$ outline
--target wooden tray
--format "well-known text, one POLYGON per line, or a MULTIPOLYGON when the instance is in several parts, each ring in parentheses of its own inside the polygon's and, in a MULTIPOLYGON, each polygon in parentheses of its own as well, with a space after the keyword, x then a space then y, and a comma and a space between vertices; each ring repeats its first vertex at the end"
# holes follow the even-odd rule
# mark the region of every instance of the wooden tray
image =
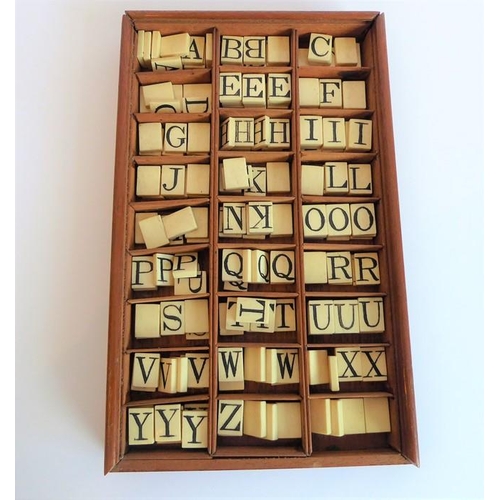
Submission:
MULTIPOLYGON (((325 467, 419 463, 408 321, 384 21, 383 14, 376 12, 171 12, 130 11, 123 15, 120 64, 111 264, 105 456, 105 472, 325 467), (178 403, 186 416, 190 406, 206 408, 206 442, 202 448, 184 448, 180 442, 129 444, 129 425, 130 411, 178 403), (219 389, 220 350, 251 347, 293 350, 299 377, 294 383, 276 384, 246 380, 243 390, 225 391, 219 389), (208 356, 208 386, 173 394, 130 389, 135 356, 153 353, 166 357, 179 357, 189 352, 208 356), (208 274, 206 294, 176 296, 171 286, 140 292, 131 288, 132 258, 177 253, 197 252, 200 267, 208 274), (137 305, 203 298, 208 304, 209 338, 194 341, 178 335, 149 339, 136 339, 134 327, 137 305), (294 305, 296 328, 292 331, 220 336, 219 303, 227 304, 228 299, 249 297, 273 300, 289 300, 294 305), (265 239, 233 238, 219 234, 219 210, 225 203, 262 201, 291 205, 294 234, 265 239), (222 250, 289 251, 294 259, 295 277, 293 282, 248 285, 247 292, 223 290, 222 250), (136 242, 135 213, 171 213, 186 207, 207 207, 209 215, 208 241, 152 249, 136 242), (161 36, 184 33, 205 38, 212 50, 212 60, 202 67, 157 71, 140 66, 137 56, 138 39, 145 33, 159 32, 161 36), (340 390, 332 391, 328 383, 311 385, 313 362, 309 351, 325 351, 327 356, 339 356, 342 349, 376 348, 385 352, 387 377, 369 382, 365 380, 340 382, 340 390), (255 75, 288 74, 291 82, 291 103, 284 109, 219 106, 220 75, 229 72, 255 75), (377 231, 373 237, 342 240, 310 239, 304 236, 303 207, 350 204, 351 224, 355 206, 373 205, 377 231), (136 195, 137 170, 139 166, 184 165, 209 164, 210 193, 200 197, 146 198, 136 195), (249 165, 266 165, 270 162, 288 162, 291 185, 283 192, 254 197, 222 191, 219 166, 226 158, 244 157, 249 165), (301 149, 301 116, 338 117, 346 121, 364 119, 372 123, 372 147, 368 150, 301 149), (358 300, 357 311, 362 311, 359 298, 383 302, 384 329, 374 332, 311 335, 311 301, 327 302, 325 308, 340 312, 346 300, 358 300), (322 261, 325 252, 375 253, 378 258, 379 283, 342 285, 306 283, 305 262, 312 269, 310 251, 322 261), (258 118, 262 116, 288 120, 291 136, 288 148, 273 150, 222 150, 221 126, 227 118, 258 118), (138 123, 210 124, 210 151, 203 153, 139 154, 138 123), (304 194, 301 164, 321 166, 328 162, 371 165, 372 192, 368 194, 341 193, 322 195, 304 194), (139 87, 164 82, 176 84, 211 83, 210 107, 207 112, 166 114, 140 111, 139 87), (283 65, 248 66, 220 64, 221 45, 231 36, 288 37, 291 59, 283 65), (346 409, 351 399, 361 403, 367 423, 370 401, 388 402, 390 430, 335 436, 317 432, 320 421, 340 400, 346 409), (299 81, 303 78, 366 82, 366 109, 300 107, 299 81), (271 412, 279 407, 276 427, 272 427, 272 417, 263 418, 268 433, 277 432, 278 439, 272 440, 247 434, 235 435, 245 424, 233 419, 227 436, 217 430, 221 403, 261 401, 271 412), (360 59, 357 65, 303 66, 303 50, 311 43, 311 33, 339 38, 354 37, 359 45, 360 59), (299 437, 292 423, 293 417, 300 421, 299 437)), ((341 413, 346 430, 354 422, 350 413, 341 413)), ((136 424, 148 421, 138 413, 136 424)))

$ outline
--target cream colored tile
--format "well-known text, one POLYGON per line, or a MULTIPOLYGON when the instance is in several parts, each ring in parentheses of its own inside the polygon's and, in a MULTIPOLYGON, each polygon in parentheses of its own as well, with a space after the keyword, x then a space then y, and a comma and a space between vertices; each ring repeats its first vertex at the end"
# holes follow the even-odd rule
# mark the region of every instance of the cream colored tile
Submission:
POLYGON ((380 270, 378 256, 378 252, 363 252, 361 253, 353 253, 352 258, 354 266, 354 280, 356 285, 375 285, 380 284, 380 270))
POLYGON ((341 437, 345 435, 344 429, 343 410, 343 405, 344 399, 330 399, 331 423, 332 429, 331 436, 341 437))
POLYGON ((325 435, 331 435, 332 431, 330 400, 328 399, 310 399, 311 415, 311 429, 313 433, 325 435))
POLYGON ((375 205, 372 203, 359 203, 350 205, 350 211, 352 223, 352 238, 374 238, 377 234, 377 227, 375 209, 375 205))
POLYGON ((185 335, 185 301, 166 301, 160 303, 160 332, 161 336, 180 335, 185 335))
POLYGON ((343 151, 346 147, 346 123, 344 118, 329 117, 325 117, 322 119, 323 129, 323 149, 326 150, 343 151))
POLYGON ((135 307, 134 335, 136 339, 152 338, 160 338, 160 304, 136 304, 135 307))
POLYGON ((132 290, 144 291, 147 290, 157 290, 156 281, 156 258, 153 256, 138 256, 132 258, 131 285, 132 290))
POLYGON ((270 284, 270 257, 269 252, 262 250, 255 249, 251 251, 250 263, 251 267, 251 278, 250 282, 255 283, 266 284, 270 284))
POLYGON ((278 439, 289 439, 300 438, 302 434, 301 404, 298 402, 280 402, 276 403, 277 407, 278 421, 278 439))
POLYGON ((291 103, 291 74, 287 73, 269 73, 267 76, 267 107, 272 109, 277 108, 288 108, 291 103))
POLYGON ((276 299, 275 326, 275 332, 292 332, 296 330, 296 324, 295 303, 294 299, 276 299))
POLYGON ((139 123, 138 127, 139 133, 139 155, 159 155, 162 153, 163 145, 163 132, 161 123, 139 123))
POLYGON ((363 398, 346 398, 342 400, 342 417, 344 425, 344 435, 358 434, 362 434, 366 433, 364 406, 364 402, 363 398))
POLYGON ((299 354, 298 349, 284 349, 266 348, 266 382, 272 385, 291 384, 299 384, 299 354))
POLYGON ((166 57, 162 57, 155 59, 151 60, 151 66, 154 71, 168 71, 182 69, 182 60, 180 56, 170 56, 166 57))
POLYGON ((334 40, 334 47, 336 62, 336 66, 356 66, 358 62, 358 53, 356 45, 356 39, 353 37, 335 37, 334 40))
POLYGON ((209 353, 187 353, 186 357, 188 360, 188 389, 209 388, 209 375, 210 369, 209 353))
POLYGON ((136 172, 136 197, 154 198, 160 195, 161 166, 138 166, 136 172))
POLYGON ((156 263, 155 262, 156 276, 156 286, 173 286, 174 284, 173 271, 175 256, 170 254, 157 253, 154 254, 156 263))
POLYGON ((177 391, 177 358, 174 357, 170 358, 160 358, 159 380, 158 391, 170 394, 175 394, 177 391))
POLYGON ((187 69, 192 68, 201 68, 205 67, 205 45, 206 39, 204 35, 200 36, 190 36, 189 53, 185 56, 183 56, 183 67, 187 69))
POLYGON ((372 147, 372 120, 366 120, 357 118, 346 121, 346 143, 347 141, 346 149, 349 151, 357 151, 364 152, 371 151, 372 147))
POLYGON ((175 198, 184 197, 185 193, 186 167, 185 165, 162 165, 161 170, 161 186, 160 195, 166 198, 175 198))
POLYGON ((164 102, 171 101, 175 100, 173 89, 173 86, 171 82, 162 82, 164 83, 159 83, 140 86, 140 96, 145 108, 151 112, 150 107, 150 102, 164 102))
POLYGON ((273 206, 273 232, 268 236, 273 237, 281 237, 292 236, 294 232, 293 222, 293 218, 292 205, 286 203, 282 204, 274 203, 273 206))
POLYGON ((375 398, 363 398, 364 406, 366 430, 367 433, 391 432, 391 428, 389 406, 388 398, 377 397, 375 398))
POLYGON ((360 323, 360 333, 381 333, 385 331, 384 310, 383 301, 383 297, 360 297, 358 300, 359 315, 360 323))
POLYGON ((272 284, 277 283, 284 283, 291 284, 295 282, 295 252, 293 251, 280 250, 270 251, 270 281, 272 284))
POLYGON ((188 134, 188 123, 179 123, 175 122, 173 123, 164 123, 164 135, 163 152, 164 154, 175 153, 183 154, 187 152, 188 134))
POLYGON ((267 103, 266 88, 266 74, 244 73, 242 76, 242 103, 244 107, 253 108, 265 108, 267 103))
POLYGON ((266 66, 266 36, 245 36, 244 39, 243 62, 244 66, 266 66))
POLYGON ((357 382, 362 381, 362 356, 359 346, 351 346, 347 347, 339 347, 335 349, 337 361, 338 373, 338 379, 340 383, 353 382, 357 382))
POLYGON ((158 443, 180 443, 182 434, 181 429, 181 422, 182 408, 180 404, 166 404, 162 405, 155 405, 154 409, 155 421, 155 441, 158 443))
POLYGON ((222 166, 223 179, 224 185, 226 190, 241 189, 250 189, 250 180, 248 176, 247 165, 245 157, 236 157, 234 158, 229 158, 223 159, 222 166))
POLYGON ((299 80, 299 106, 302 108, 319 108, 320 104, 320 87, 318 78, 310 78, 301 77, 299 80))
POLYGON ((387 381, 387 369, 385 348, 382 346, 378 347, 361 347, 362 371, 363 382, 370 382, 387 381))
POLYGON ((128 445, 143 445, 154 444, 155 440, 154 407, 140 407, 136 408, 128 408, 128 445))
POLYGON ((257 201, 247 203, 247 213, 248 229, 247 233, 253 235, 255 234, 260 235, 272 234, 273 230, 273 203, 265 201, 257 201))
POLYGON ((185 329, 186 333, 204 333, 210 331, 209 320, 209 314, 208 299, 190 299, 185 301, 185 329))
POLYGON ((344 334, 351 333, 359 333, 359 312, 357 299, 339 299, 334 301, 334 310, 335 332, 344 334))
POLYGON ((240 390, 244 389, 244 371, 243 348, 218 348, 218 372, 219 390, 240 390))
POLYGON ((187 153, 206 153, 210 152, 211 148, 211 127, 210 123, 187 123, 188 130, 187 153))
POLYGON ((210 165, 206 164, 196 164, 187 164, 186 175, 186 194, 188 197, 203 196, 209 196, 210 190, 210 165))
POLYGON ((337 285, 353 285, 353 277, 351 257, 351 252, 326 252, 327 272, 327 276, 328 284, 337 285))
POLYGON ((192 84, 183 84, 183 96, 182 101, 184 113, 209 113, 212 109, 212 83, 196 83, 192 84))
POLYGON ((322 196, 324 193, 324 167, 321 165, 301 164, 301 193, 304 195, 311 195, 322 196))
POLYGON ((307 350, 309 371, 309 385, 315 385, 328 384, 330 381, 330 377, 328 357, 328 351, 324 349, 307 350))
POLYGON ((266 162, 267 194, 276 193, 283 193, 291 191, 290 176, 290 165, 286 162, 266 162))
POLYGON ((308 61, 310 65, 330 66, 332 62, 332 44, 333 38, 331 35, 316 33, 311 33, 310 38, 308 56, 308 61))
POLYGON ((205 410, 184 410, 182 414, 182 448, 207 448, 208 444, 208 412, 205 410))
POLYGON ((176 34, 163 36, 161 38, 160 57, 178 56, 181 57, 187 56, 189 54, 190 44, 190 35, 187 33, 180 33, 176 34))
POLYGON ((359 195, 372 194, 373 190, 371 168, 371 164, 349 164, 348 168, 349 170, 349 193, 359 195))
POLYGON ((197 230, 197 225, 192 208, 189 206, 162 217, 163 226, 168 238, 170 239, 174 239, 180 236, 189 234, 192 231, 197 230))
POLYGON ((267 432, 266 403, 265 401, 255 401, 247 400, 244 404, 243 431, 245 435, 261 438, 265 437, 267 432))
POLYGON ((300 115, 300 141, 301 149, 305 150, 314 149, 320 149, 323 145, 323 120, 321 116, 309 115, 300 115))
POLYGON ((267 66, 289 66, 291 62, 290 49, 290 38, 287 36, 267 36, 267 66))
POLYGON ((222 35, 220 41, 220 65, 243 65, 243 48, 244 36, 222 35))
POLYGON ((257 346, 254 347, 250 346, 244 347, 244 379, 249 381, 262 382, 266 382, 266 351, 265 347, 257 346))
POLYGON ((305 284, 326 284, 328 281, 326 252, 316 252, 308 251, 303 253, 304 277, 305 284))
POLYGON ((326 205, 315 204, 311 205, 303 205, 302 208, 304 238, 309 239, 324 239, 328 236, 329 228, 327 221, 326 205))
POLYGON ((349 240, 352 234, 350 205, 346 203, 340 204, 328 204, 325 208, 327 220, 327 236, 329 240, 349 240))
POLYGON ((136 353, 134 356, 132 376, 131 386, 131 390, 140 391, 153 392, 157 390, 159 378, 160 354, 146 353, 136 353))
POLYGON ((343 107, 347 109, 366 109, 366 85, 364 81, 343 81, 343 107))
POLYGON ((245 402, 242 400, 232 400, 219 400, 218 403, 217 426, 217 434, 221 436, 243 436, 244 420, 244 408, 245 402))
POLYGON ((161 247, 169 244, 169 239, 165 231, 165 228, 161 216, 157 215, 151 217, 145 218, 139 221, 139 226, 147 249, 161 247))
POLYGON ((333 300, 322 299, 320 300, 308 300, 307 304, 309 335, 318 335, 335 334, 334 305, 333 300))
POLYGON ((342 108, 343 98, 343 82, 339 79, 319 79, 319 108, 342 108))
POLYGON ((238 72, 221 72, 219 78, 219 102, 222 107, 243 107, 242 98, 242 73, 238 72))

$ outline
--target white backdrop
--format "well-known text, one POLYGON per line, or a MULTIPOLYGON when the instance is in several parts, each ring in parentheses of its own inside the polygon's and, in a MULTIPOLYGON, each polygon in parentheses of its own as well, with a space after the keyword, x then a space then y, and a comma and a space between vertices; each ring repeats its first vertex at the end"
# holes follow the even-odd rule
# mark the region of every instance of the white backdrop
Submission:
POLYGON ((16 487, 18 499, 120 499, 238 497, 475 499, 483 496, 483 15, 481 1, 398 1, 254 0, 250 2, 188 0, 175 2, 93 0, 39 1, 18 0, 16 14, 16 487), (192 10, 374 10, 386 13, 391 85, 421 457, 421 467, 405 466, 331 469, 103 475, 103 459, 109 272, 115 134, 121 14, 128 9, 170 9, 192 10))

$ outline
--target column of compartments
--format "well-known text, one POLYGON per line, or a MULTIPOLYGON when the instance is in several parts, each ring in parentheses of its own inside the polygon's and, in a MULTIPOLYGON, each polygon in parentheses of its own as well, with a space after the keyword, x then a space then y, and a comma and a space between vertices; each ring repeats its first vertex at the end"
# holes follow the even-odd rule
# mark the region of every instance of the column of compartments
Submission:
POLYGON ((138 31, 136 42, 138 64, 134 82, 137 99, 133 106, 132 137, 136 138, 128 181, 129 211, 128 215, 129 237, 127 244, 129 257, 127 310, 129 333, 125 343, 124 418, 126 431, 126 445, 131 449, 160 449, 171 453, 189 452, 190 456, 209 457, 211 342, 213 301, 209 290, 213 272, 211 228, 213 149, 213 73, 211 57, 213 50, 213 30, 199 27, 199 31, 138 31))
POLYGON ((291 30, 272 32, 257 28, 244 37, 224 30, 218 37, 217 89, 219 106, 216 112, 218 126, 215 151, 218 230, 214 233, 215 249, 214 296, 218 313, 215 317, 216 349, 213 383, 216 390, 217 406, 214 410, 215 456, 286 456, 303 455, 306 448, 304 426, 303 344, 298 326, 300 322, 297 264, 300 260, 296 228, 297 173, 296 138, 294 107, 295 36, 291 30))
POLYGON ((381 185, 375 123, 376 103, 370 66, 364 66, 364 41, 332 32, 322 33, 303 32, 298 38, 298 123, 301 153, 300 178, 300 206, 303 242, 302 266, 304 274, 303 305, 305 311, 303 327, 306 334, 306 374, 313 456, 332 449, 349 450, 387 446, 390 429, 389 401, 392 397, 388 376, 387 359, 390 348, 384 322, 388 286, 381 281, 386 276, 383 233, 378 226, 380 215, 381 185))

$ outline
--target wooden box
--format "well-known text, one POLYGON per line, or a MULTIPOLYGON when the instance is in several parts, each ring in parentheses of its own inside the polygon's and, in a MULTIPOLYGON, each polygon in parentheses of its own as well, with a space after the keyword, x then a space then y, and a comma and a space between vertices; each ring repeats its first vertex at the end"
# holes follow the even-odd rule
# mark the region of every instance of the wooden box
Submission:
POLYGON ((384 21, 379 12, 169 12, 132 11, 123 15, 119 86, 111 266, 105 460, 105 472, 291 468, 418 463, 418 448, 384 21))

